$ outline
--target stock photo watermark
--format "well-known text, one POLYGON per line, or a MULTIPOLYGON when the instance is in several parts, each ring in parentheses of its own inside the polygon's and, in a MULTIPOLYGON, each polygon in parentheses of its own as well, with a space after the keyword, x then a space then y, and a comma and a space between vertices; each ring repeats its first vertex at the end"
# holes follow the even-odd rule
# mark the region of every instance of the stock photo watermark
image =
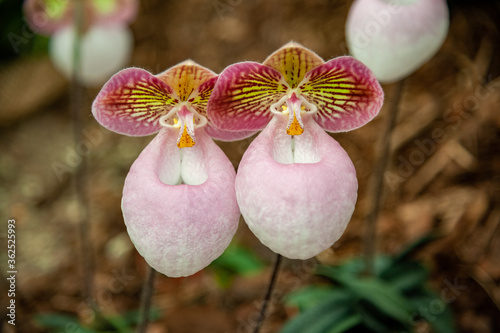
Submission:
POLYGON ((432 300, 424 306, 420 306, 417 312, 412 313, 409 319, 409 323, 414 327, 417 327, 415 333, 424 333, 427 331, 423 326, 419 326, 419 324, 430 323, 434 322, 437 318, 437 316, 442 315, 446 309, 446 305, 453 303, 461 295, 463 291, 467 289, 467 286, 460 284, 458 277, 455 277, 452 284, 447 278, 443 282, 444 287, 441 289, 440 297, 432 300))
POLYGON ((413 141, 414 147, 407 156, 399 154, 397 158, 397 173, 387 171, 384 176, 386 182, 390 190, 394 191, 398 185, 404 182, 414 174, 418 167, 419 167, 438 150, 440 144, 445 142, 452 134, 457 132, 465 119, 471 117, 473 113, 477 112, 483 103, 494 95, 500 88, 500 80, 490 80, 488 85, 482 77, 478 77, 480 84, 475 88, 474 93, 469 95, 462 99, 461 103, 458 103, 443 112, 442 119, 446 125, 442 127, 435 127, 430 132, 430 138, 416 139, 413 141))
POLYGON ((95 127, 84 129, 82 131, 83 139, 74 146, 68 145, 65 148, 65 157, 63 161, 52 161, 51 166, 59 182, 62 182, 66 173, 71 174, 80 164, 86 156, 90 155, 94 148, 101 144, 105 135, 111 132, 109 132, 100 127, 95 126, 95 127))
POLYGON ((353 38, 352 42, 354 47, 358 48, 362 48, 366 47, 371 44, 372 39, 378 36, 384 27, 388 26, 394 16, 399 14, 402 10, 401 0, 399 0, 385 7, 387 8, 376 11, 372 10, 370 14, 371 19, 365 23, 363 29, 357 29, 353 31, 353 38))
POLYGON ((235 10, 236 7, 243 3, 243 0, 213 0, 212 4, 218 16, 220 21, 224 20, 226 14, 231 13, 235 10))
POLYGON ((8 230, 7 235, 7 278, 8 285, 7 296, 9 300, 7 308, 7 323, 11 325, 15 325, 16 319, 16 276, 17 272, 16 265, 16 219, 9 219, 7 222, 7 226, 8 230))
POLYGON ((23 18, 23 23, 21 29, 16 32, 11 31, 6 35, 13 49, 16 54, 20 52, 20 48, 24 45, 28 44, 30 40, 34 38, 39 30, 43 27, 49 24, 50 20, 50 13, 56 13, 61 12, 62 8, 67 7, 67 1, 63 0, 55 0, 53 1, 45 1, 44 4, 46 6, 44 11, 40 11, 33 15, 32 19, 32 23, 31 28, 26 19, 27 18, 23 18))

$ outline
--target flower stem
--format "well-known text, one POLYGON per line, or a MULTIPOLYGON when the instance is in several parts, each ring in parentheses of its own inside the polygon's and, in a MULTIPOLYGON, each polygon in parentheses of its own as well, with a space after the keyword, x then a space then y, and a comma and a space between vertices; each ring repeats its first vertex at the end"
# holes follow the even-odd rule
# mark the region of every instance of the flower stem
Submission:
POLYGON ((276 280, 277 275, 282 257, 279 253, 277 255, 273 270, 266 294, 263 302, 261 307, 260 314, 258 319, 254 330, 253 333, 257 333, 259 332, 265 318, 265 314, 270 300, 272 295, 272 291, 273 291, 276 280))
POLYGON ((149 268, 146 279, 143 289, 141 299, 140 313, 139 324, 137 328, 137 333, 145 333, 149 322, 149 317, 152 298, 154 288, 155 270, 149 266, 149 268))
MULTIPOLYGON (((82 295, 85 301, 93 307, 92 295, 93 283, 93 270, 92 247, 89 235, 90 227, 88 208, 89 204, 88 201, 86 188, 87 176, 87 156, 83 154, 81 161, 74 173, 74 182, 76 198, 79 208, 77 216, 79 228, 79 234, 81 246, 83 273, 83 288, 82 295)), ((72 53, 72 61, 71 94, 70 98, 71 102, 71 114, 73 125, 73 133, 75 146, 77 146, 83 141, 82 132, 82 125, 85 120, 83 116, 81 108, 84 102, 83 89, 79 81, 81 69, 81 39, 83 32, 84 12, 83 5, 83 1, 76 1, 74 10, 76 37, 74 41, 72 53)))
POLYGON ((389 111, 386 128, 381 142, 379 158, 375 166, 373 183, 372 205, 367 218, 364 241, 365 274, 372 275, 374 271, 374 261, 376 250, 376 227, 378 216, 382 201, 383 183, 384 176, 390 156, 390 143, 397 116, 399 103, 402 95, 404 83, 404 79, 397 82, 395 86, 395 90, 392 99, 389 111))

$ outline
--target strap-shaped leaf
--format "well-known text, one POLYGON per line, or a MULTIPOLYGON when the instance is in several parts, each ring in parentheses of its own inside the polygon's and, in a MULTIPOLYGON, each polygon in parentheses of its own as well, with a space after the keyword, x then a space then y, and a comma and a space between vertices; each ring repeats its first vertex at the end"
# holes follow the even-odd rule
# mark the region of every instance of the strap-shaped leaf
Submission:
POLYGON ((309 308, 287 323, 282 330, 281 333, 301 333, 305 332, 312 333, 324 333, 333 328, 339 323, 352 316, 353 315, 351 306, 349 306, 350 294, 344 291, 344 298, 339 298, 337 297, 328 299, 314 307, 309 308))
POLYGON ((46 313, 44 314, 39 314, 35 315, 34 319, 38 325, 44 328, 50 328, 51 331, 62 332, 69 327, 73 328, 79 332, 86 333, 95 333, 94 329, 86 328, 79 324, 78 319, 67 315, 58 314, 54 313, 46 313))
POLYGON ((314 115, 314 119, 323 129, 333 132, 347 131, 358 128, 367 123, 377 115, 382 105, 384 96, 381 86, 369 68, 357 60, 351 57, 338 57, 308 72, 299 86, 302 93, 309 101, 317 106, 318 112, 314 115))
POLYGON ((196 91, 201 85, 205 83, 204 91, 208 90, 208 96, 205 96, 207 101, 209 96, 210 92, 213 87, 214 82, 206 83, 211 79, 216 78, 217 75, 208 69, 198 64, 191 60, 187 60, 176 65, 156 76, 171 87, 180 99, 180 101, 186 101, 193 102, 195 98, 199 96, 196 91))
POLYGON ((281 73, 290 87, 293 89, 300 83, 308 71, 325 63, 320 57, 313 52, 297 43, 290 42, 275 52, 266 59, 263 65, 271 67, 275 69, 281 73))
POLYGON ((374 306, 387 315, 405 324, 412 309, 412 305, 403 296, 399 291, 384 281, 377 278, 367 278, 350 274, 332 267, 326 266, 319 266, 317 270, 317 274, 329 277, 348 288, 360 298, 370 302, 374 306))
POLYGON ((418 315, 420 315, 426 320, 427 320, 435 333, 456 333, 456 327, 451 309, 448 305, 441 301, 440 295, 424 289, 420 294, 410 298, 414 305, 415 309, 418 309, 418 315), (436 308, 430 308, 436 305, 439 306, 436 308), (422 309, 426 310, 428 311, 422 311, 422 309))
POLYGON ((379 280, 366 278, 362 279, 343 278, 341 283, 347 286, 361 298, 365 299, 382 312, 405 325, 411 313, 412 305, 395 289, 379 280))
POLYGON ((301 312, 307 309, 315 306, 327 300, 327 299, 332 300, 338 298, 340 302, 346 297, 346 293, 344 289, 340 289, 330 285, 328 286, 309 286, 296 291, 291 293, 286 296, 286 304, 289 305, 298 307, 301 312))
POLYGON ((347 316, 344 317, 340 320, 334 323, 332 327, 325 332, 327 333, 343 333, 357 326, 362 323, 362 318, 359 314, 353 313, 352 313, 347 316))
POLYGON ((255 131, 263 129, 272 117, 270 106, 281 98, 286 92, 287 86, 279 72, 269 67, 253 62, 245 62, 232 65, 228 67, 220 74, 208 104, 208 117, 214 126, 220 129, 235 131, 255 131))
POLYGON ((370 303, 365 300, 360 300, 355 304, 356 312, 362 317, 361 332, 380 333, 386 333, 394 331, 395 332, 405 332, 401 329, 405 326, 398 322, 385 315, 370 303), (397 327, 399 330, 394 329, 397 327))
POLYGON ((387 268, 387 269, 380 273, 379 277, 383 280, 387 281, 390 285, 404 293, 412 292, 410 291, 421 288, 425 285, 429 277, 429 273, 425 266, 418 262, 412 261, 403 261, 401 262, 397 262, 387 268))
POLYGON ((173 89, 159 79, 143 69, 135 68, 128 68, 114 75, 103 87, 93 103, 92 108, 92 112, 97 121, 105 127, 115 132, 132 136, 142 136, 151 134, 157 132, 161 127, 158 122, 159 117, 167 113, 171 107, 175 105, 178 101, 173 95, 173 89))
POLYGON ((403 262, 409 260, 411 256, 417 252, 430 243, 436 240, 441 236, 436 232, 432 231, 419 238, 405 248, 399 253, 394 257, 394 264, 399 264, 399 262, 403 262))

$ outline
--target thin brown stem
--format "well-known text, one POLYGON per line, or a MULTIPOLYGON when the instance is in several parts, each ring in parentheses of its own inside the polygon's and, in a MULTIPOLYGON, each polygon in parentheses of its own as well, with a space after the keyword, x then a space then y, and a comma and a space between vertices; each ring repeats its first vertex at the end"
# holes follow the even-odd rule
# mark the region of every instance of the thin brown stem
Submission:
POLYGON ((149 322, 150 309, 152 301, 153 289, 154 291, 155 270, 151 267, 149 267, 145 283, 143 288, 141 300, 140 313, 139 324, 137 328, 137 333, 145 333, 149 322))
POLYGON ((364 241, 364 254, 366 270, 367 274, 372 275, 374 270, 374 261, 376 250, 376 229, 378 216, 382 201, 384 185, 383 184, 384 176, 390 156, 390 143, 397 116, 399 103, 402 95, 404 83, 404 79, 396 83, 395 90, 389 110, 386 128, 381 142, 379 158, 374 169, 374 175, 372 199, 372 205, 367 218, 364 241))
MULTIPOLYGON (((79 211, 77 216, 79 228, 79 235, 81 247, 83 272, 83 289, 82 293, 83 299, 92 306, 93 272, 92 246, 89 235, 90 229, 89 213, 88 210, 89 205, 86 188, 87 178, 87 159, 84 153, 80 158, 80 163, 76 169, 74 175, 74 182, 76 198, 78 202, 79 211)), ((76 149, 83 139, 82 134, 83 124, 85 120, 83 116, 82 106, 84 103, 84 89, 80 83, 79 79, 81 70, 81 39, 83 32, 84 17, 83 1, 76 1, 74 9, 76 36, 73 47, 72 63, 73 61, 71 84, 71 113, 73 125, 73 133, 76 149)))
POLYGON ((258 333, 264 321, 267 308, 270 301, 276 280, 278 271, 279 271, 279 267, 282 257, 280 254, 277 254, 277 258, 276 259, 271 277, 265 297, 261 307, 260 314, 258 319, 254 330, 253 333, 258 333))

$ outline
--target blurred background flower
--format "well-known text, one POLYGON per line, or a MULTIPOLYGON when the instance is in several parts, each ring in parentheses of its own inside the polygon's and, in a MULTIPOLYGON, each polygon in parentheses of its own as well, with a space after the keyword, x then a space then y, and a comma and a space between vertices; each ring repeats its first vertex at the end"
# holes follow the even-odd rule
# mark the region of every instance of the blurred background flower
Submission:
POLYGON ((389 83, 402 79, 416 70, 436 53, 446 38, 449 25, 449 19, 448 8, 445 0, 355 0, 350 8, 346 24, 346 40, 351 54, 370 68, 381 82, 389 83))
POLYGON ((75 42, 80 43, 80 67, 78 71, 79 79, 82 84, 89 86, 96 86, 107 81, 111 75, 125 66, 130 59, 133 43, 133 36, 128 24, 136 17, 139 5, 137 0, 26 0, 24 4, 24 10, 28 24, 33 31, 40 34, 51 36, 49 44, 49 54, 54 64, 66 77, 71 78, 74 71, 74 59, 75 42))

